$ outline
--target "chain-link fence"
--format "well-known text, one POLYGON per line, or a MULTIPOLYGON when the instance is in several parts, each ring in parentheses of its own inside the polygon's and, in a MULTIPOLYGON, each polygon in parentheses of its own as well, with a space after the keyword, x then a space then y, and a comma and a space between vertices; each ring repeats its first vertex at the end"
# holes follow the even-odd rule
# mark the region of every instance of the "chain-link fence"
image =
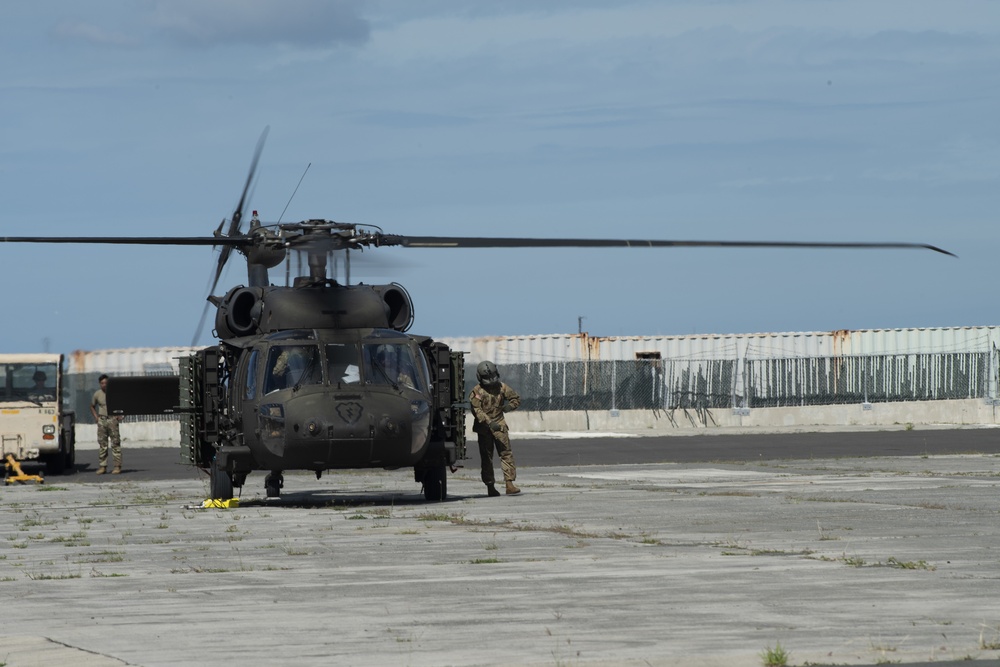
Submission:
POLYGON ((827 358, 748 360, 741 394, 746 397, 745 407, 768 407, 981 398, 988 398, 991 376, 995 377, 996 369, 991 368, 990 353, 968 353, 907 354, 827 358))
MULTIPOLYGON (((501 371, 503 381, 516 389, 522 398, 522 410, 546 411, 557 410, 657 409, 670 408, 716 408, 732 406, 736 360, 675 361, 674 360, 604 361, 544 362, 504 365, 501 371)), ((466 369, 466 378, 475 384, 475 367, 466 369)))
MULTIPOLYGON (((827 405, 851 403, 986 398, 997 377, 990 353, 969 352, 773 359, 651 359, 608 361, 567 361, 506 364, 501 367, 501 378, 522 396, 522 410, 547 411, 559 410, 702 409, 827 405)), ((475 366, 466 369, 467 393, 475 382, 475 366)))

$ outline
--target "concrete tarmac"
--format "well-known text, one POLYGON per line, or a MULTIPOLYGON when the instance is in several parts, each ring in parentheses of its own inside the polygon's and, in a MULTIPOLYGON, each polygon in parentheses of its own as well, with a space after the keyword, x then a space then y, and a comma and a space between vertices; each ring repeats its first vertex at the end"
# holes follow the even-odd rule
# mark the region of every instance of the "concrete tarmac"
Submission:
POLYGON ((476 470, 467 468, 449 478, 450 501, 426 504, 408 471, 356 471, 314 476, 288 474, 284 497, 270 500, 248 485, 237 509, 201 509, 208 483, 200 478, 132 480, 127 476, 7 487, 0 496, 0 592, 4 601, 0 662, 9 667, 58 664, 91 666, 288 665, 550 665, 759 666, 768 652, 786 651, 789 665, 873 664, 966 661, 1000 664, 1000 494, 1000 456, 982 453, 729 462, 525 467, 519 471, 520 497, 486 498, 476 470))

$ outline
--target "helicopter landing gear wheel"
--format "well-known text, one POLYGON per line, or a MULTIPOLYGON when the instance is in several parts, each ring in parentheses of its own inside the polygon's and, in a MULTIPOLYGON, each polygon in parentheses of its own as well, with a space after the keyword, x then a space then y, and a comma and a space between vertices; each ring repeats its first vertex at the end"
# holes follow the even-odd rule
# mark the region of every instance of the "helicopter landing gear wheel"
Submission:
POLYGON ((210 471, 210 490, 212 499, 228 500, 233 498, 234 485, 230 473, 226 470, 220 467, 217 460, 213 460, 210 471))
POLYGON ((265 489, 267 497, 279 497, 283 486, 283 476, 281 471, 273 471, 265 477, 265 489))
POLYGON ((447 496, 447 475, 446 466, 443 465, 439 466, 433 466, 427 469, 424 475, 423 482, 423 487, 425 500, 437 502, 445 500, 447 496))

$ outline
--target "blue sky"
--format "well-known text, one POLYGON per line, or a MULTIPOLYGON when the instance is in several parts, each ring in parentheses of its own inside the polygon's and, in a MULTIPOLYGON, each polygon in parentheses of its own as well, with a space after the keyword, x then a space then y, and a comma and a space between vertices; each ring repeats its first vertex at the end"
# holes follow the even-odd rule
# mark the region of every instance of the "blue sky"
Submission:
MULTIPOLYGON (((960 259, 920 251, 662 250, 458 250, 379 249, 353 270, 358 281, 403 283, 416 301, 414 333, 443 337, 577 332, 579 319, 591 335, 640 335, 997 325, 995 276, 1000 239, 1000 3, 989 0, 777 0, 538 2, 251 0, 43 0, 0 4, 0 188, 4 210, 1 235, 208 235, 234 210, 261 130, 271 126, 250 205, 270 221, 320 218, 377 225, 390 234, 431 235, 924 242, 951 249, 960 259)), ((70 247, 0 244, 0 271, 4 284, 4 350, 60 351, 190 344, 216 257, 211 248, 70 247)), ((218 292, 247 280, 237 255, 229 263, 218 292)))

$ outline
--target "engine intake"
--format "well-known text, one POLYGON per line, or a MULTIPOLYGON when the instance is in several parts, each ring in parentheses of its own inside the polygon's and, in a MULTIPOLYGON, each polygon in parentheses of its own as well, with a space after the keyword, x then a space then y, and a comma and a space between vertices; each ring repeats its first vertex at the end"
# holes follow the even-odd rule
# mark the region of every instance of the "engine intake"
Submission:
POLYGON ((391 328, 404 333, 412 326, 414 319, 414 309, 412 299, 404 287, 396 282, 388 285, 376 287, 380 294, 386 306, 388 323, 391 328))
POLYGON ((216 332, 220 338, 226 339, 250 335, 257 332, 261 313, 263 289, 258 287, 236 287, 225 296, 216 313, 216 332))

